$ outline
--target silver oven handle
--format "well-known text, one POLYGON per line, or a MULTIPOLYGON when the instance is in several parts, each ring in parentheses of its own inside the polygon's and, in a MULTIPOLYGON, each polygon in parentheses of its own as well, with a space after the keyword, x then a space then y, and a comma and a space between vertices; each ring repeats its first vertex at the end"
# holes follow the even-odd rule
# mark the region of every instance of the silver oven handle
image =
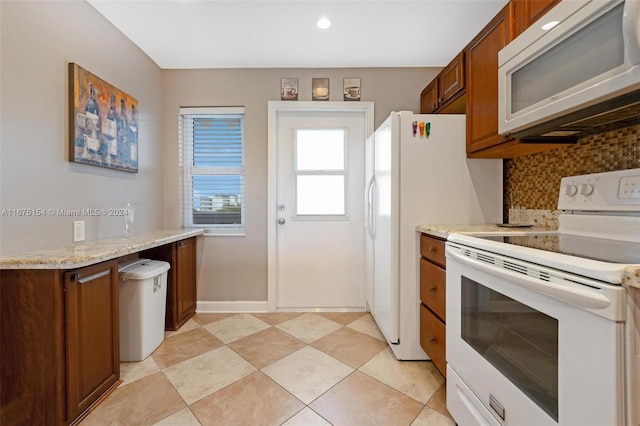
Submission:
POLYGON ((611 300, 605 296, 579 284, 572 284, 567 281, 567 285, 561 285, 537 279, 483 262, 477 260, 460 254, 458 250, 447 247, 446 252, 447 256, 466 265, 471 266, 481 271, 492 275, 533 291, 545 294, 559 300, 581 307, 591 309, 605 309, 611 304, 611 300))

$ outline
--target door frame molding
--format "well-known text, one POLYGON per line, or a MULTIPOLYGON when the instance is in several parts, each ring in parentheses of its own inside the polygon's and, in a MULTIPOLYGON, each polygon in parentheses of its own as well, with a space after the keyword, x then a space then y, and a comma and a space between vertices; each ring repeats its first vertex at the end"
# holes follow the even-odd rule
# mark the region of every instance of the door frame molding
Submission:
POLYGON ((267 284, 267 304, 269 312, 276 312, 277 293, 276 258, 277 228, 276 224, 277 218, 277 197, 275 181, 277 183, 277 163, 276 159, 278 114, 284 112, 320 112, 324 111, 333 112, 363 112, 365 123, 365 135, 370 135, 374 130, 374 102, 324 102, 302 101, 295 102, 287 101, 268 101, 268 146, 267 207, 268 211, 267 220, 268 241, 267 284))

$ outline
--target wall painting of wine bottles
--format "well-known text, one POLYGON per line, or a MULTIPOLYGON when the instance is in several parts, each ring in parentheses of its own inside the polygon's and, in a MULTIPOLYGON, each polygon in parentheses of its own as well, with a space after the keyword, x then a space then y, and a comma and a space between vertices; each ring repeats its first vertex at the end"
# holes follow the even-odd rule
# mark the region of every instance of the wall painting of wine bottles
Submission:
POLYGON ((127 94, 74 63, 69 63, 70 106, 70 123, 69 127, 70 139, 70 161, 137 173, 138 169, 138 101, 127 94))

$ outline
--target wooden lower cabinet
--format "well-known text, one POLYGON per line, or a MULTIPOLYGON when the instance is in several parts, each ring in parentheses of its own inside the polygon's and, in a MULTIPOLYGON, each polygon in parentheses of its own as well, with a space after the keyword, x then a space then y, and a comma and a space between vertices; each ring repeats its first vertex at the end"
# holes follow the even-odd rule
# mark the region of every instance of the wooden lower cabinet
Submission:
POLYGON ((102 397, 119 383, 119 368, 118 287, 117 262, 113 260, 73 271, 55 270, 0 270, 0 318, 2 342, 0 373, 0 425, 65 425, 78 423, 102 397))
POLYGON ((437 369, 446 377, 446 327, 444 322, 437 317, 424 304, 420 304, 420 343, 422 347, 429 356, 437 369))
POLYGON ((445 240, 422 234, 420 238, 420 279, 420 344, 432 361, 437 369, 446 377, 446 297, 445 240))
POLYGON ((168 271, 167 287, 167 300, 165 326, 166 330, 177 330, 195 314, 197 301, 196 280, 196 237, 190 238, 140 252, 140 257, 169 262, 172 268, 168 271))
POLYGON ((437 265, 421 257, 420 262, 420 297, 422 302, 440 318, 446 321, 446 271, 437 265))
POLYGON ((67 357, 67 411, 69 419, 75 419, 88 409, 119 380, 120 359, 119 344, 119 295, 118 264, 116 260, 65 273, 65 287, 66 319, 65 325, 67 357))

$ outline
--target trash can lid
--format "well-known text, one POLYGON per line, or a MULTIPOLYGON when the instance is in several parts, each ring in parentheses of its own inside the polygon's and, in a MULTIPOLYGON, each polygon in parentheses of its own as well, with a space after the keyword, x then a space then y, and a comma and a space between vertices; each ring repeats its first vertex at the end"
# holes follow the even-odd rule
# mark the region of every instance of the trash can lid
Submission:
POLYGON ((125 265, 119 268, 119 278, 125 280, 142 280, 154 277, 160 275, 170 269, 170 264, 167 262, 155 260, 144 259, 140 259, 136 261, 125 265))

